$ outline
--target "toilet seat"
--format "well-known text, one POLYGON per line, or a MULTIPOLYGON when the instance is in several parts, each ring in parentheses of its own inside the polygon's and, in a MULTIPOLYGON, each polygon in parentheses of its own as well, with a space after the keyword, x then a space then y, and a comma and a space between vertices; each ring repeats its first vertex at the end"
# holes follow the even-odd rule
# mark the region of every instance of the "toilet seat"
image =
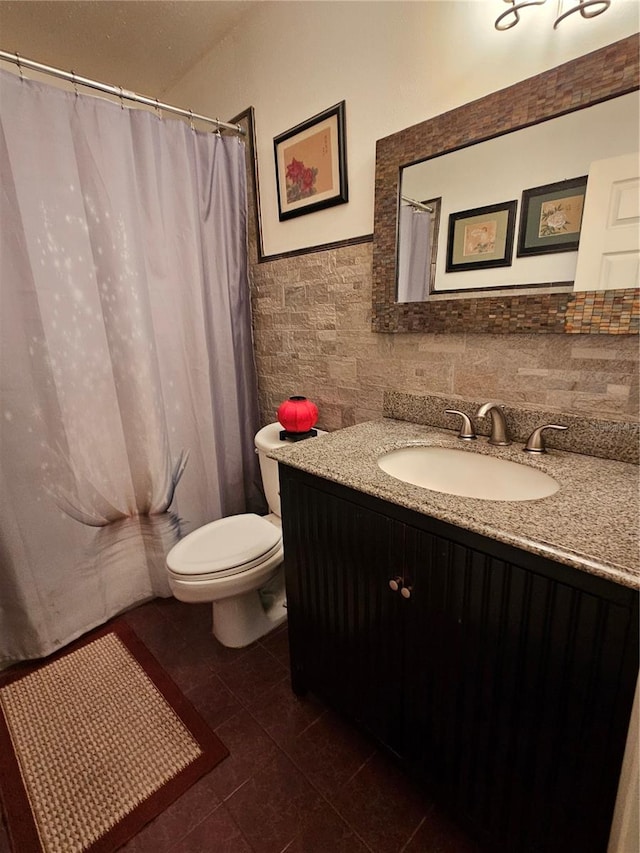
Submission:
POLYGON ((207 524, 190 533, 172 548, 167 558, 167 566, 171 574, 197 581, 203 580, 205 576, 219 578, 235 575, 260 565, 270 559, 282 549, 282 537, 280 529, 256 514, 248 513, 228 517, 207 524))

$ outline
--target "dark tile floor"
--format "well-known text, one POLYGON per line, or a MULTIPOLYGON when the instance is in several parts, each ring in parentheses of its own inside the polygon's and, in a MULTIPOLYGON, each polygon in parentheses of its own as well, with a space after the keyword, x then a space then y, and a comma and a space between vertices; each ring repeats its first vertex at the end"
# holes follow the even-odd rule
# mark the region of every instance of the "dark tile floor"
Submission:
MULTIPOLYGON (((384 753, 312 696, 300 699, 291 692, 288 675, 288 642, 286 626, 242 650, 224 649, 211 635, 211 605, 185 605, 173 599, 158 599, 126 613, 125 618, 226 745, 231 754, 121 849, 129 853, 371 853, 478 853, 466 835, 448 821, 426 795, 417 790, 384 753)), ((9 848, 0 825, 0 852, 9 848)))

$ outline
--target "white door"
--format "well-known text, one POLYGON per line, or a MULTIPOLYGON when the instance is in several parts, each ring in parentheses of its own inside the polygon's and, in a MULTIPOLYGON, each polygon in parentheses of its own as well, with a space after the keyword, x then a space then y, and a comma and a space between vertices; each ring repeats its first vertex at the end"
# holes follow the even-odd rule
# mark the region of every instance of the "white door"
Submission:
POLYGON ((640 286, 640 157, 637 153, 591 162, 588 179, 574 286, 575 291, 630 288, 640 286))

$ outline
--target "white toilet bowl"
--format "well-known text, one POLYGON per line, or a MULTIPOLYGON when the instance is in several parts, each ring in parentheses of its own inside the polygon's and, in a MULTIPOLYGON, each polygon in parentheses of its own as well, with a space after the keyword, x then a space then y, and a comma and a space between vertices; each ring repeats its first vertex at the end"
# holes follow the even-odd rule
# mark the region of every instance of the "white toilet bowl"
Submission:
POLYGON ((174 596, 181 601, 192 603, 211 601, 213 610, 213 633, 224 646, 238 648, 248 645, 286 621, 286 604, 283 567, 284 558, 280 514, 279 485, 277 463, 266 456, 268 450, 282 445, 279 422, 262 428, 255 438, 265 493, 271 513, 264 517, 249 513, 232 516, 209 523, 190 533, 172 548, 166 559, 169 585, 174 596))
POLYGON ((244 514, 221 519, 204 526, 185 537, 172 549, 167 557, 169 585, 175 597, 182 601, 192 603, 211 601, 213 606, 213 629, 215 635, 223 645, 233 647, 245 646, 286 620, 284 580, 280 583, 279 595, 273 595, 265 607, 266 596, 259 594, 263 587, 277 587, 276 576, 282 576, 283 551, 280 519, 276 516, 263 518, 254 514, 244 514))

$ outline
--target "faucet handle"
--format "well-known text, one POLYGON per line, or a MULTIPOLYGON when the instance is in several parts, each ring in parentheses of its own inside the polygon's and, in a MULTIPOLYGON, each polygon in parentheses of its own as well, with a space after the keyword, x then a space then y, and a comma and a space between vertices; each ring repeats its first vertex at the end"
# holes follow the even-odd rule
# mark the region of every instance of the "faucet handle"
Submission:
POLYGON ((552 424, 548 424, 537 428, 532 432, 524 448, 524 452, 537 453, 542 453, 546 452, 545 443, 543 433, 544 430, 551 429, 561 431, 568 430, 567 426, 552 424))
POLYGON ((458 434, 458 438, 462 440, 473 440, 477 438, 473 426, 469 417, 467 414, 459 410, 447 409, 444 413, 458 415, 463 419, 458 434))

